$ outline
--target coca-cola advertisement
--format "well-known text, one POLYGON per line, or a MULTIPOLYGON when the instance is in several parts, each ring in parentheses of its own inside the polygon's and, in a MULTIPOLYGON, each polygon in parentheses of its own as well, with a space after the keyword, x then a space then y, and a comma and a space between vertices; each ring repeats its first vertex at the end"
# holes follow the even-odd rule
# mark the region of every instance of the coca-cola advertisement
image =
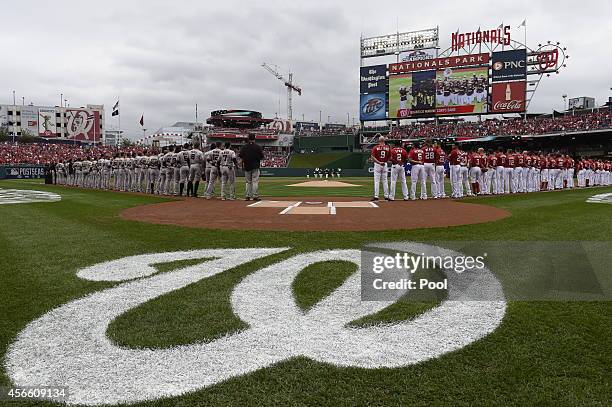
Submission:
POLYGON ((526 81, 519 81, 515 82, 493 83, 492 90, 491 113, 503 113, 524 112, 526 109, 526 81))

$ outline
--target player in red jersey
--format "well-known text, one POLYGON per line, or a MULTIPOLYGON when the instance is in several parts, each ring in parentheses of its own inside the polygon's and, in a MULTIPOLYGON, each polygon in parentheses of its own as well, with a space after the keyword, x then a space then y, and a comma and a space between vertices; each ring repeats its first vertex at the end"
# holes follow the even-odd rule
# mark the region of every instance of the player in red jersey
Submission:
POLYGON ((507 156, 502 147, 500 147, 497 153, 497 166, 496 171, 498 187, 498 194, 503 194, 504 192, 509 193, 510 189, 509 190, 509 185, 510 178, 506 176, 505 171, 507 164, 507 156))
MULTIPOLYGON (((432 146, 430 141, 424 141, 423 153, 424 151, 424 160, 423 158, 424 166, 424 182, 426 183, 427 179, 430 178, 431 193, 433 198, 438 198, 438 190, 437 179, 435 174, 436 158, 436 148, 432 146)), ((425 197, 421 196, 423 200, 428 198, 426 194, 425 197)))
POLYGON ((416 200, 416 189, 417 183, 421 183, 421 191, 420 195, 421 199, 427 199, 426 184, 424 176, 424 153, 423 149, 415 145, 409 153, 409 160, 412 166, 411 169, 411 188, 410 195, 412 200, 416 200))
POLYGON ((541 181, 540 190, 543 191, 547 189, 547 185, 549 177, 548 161, 545 155, 542 154, 539 159, 540 165, 540 179, 541 181))
POLYGON ((574 182, 575 166, 575 162, 573 158, 568 155, 566 155, 567 180, 568 184, 568 188, 574 188, 574 182))
POLYGON ((460 168, 459 192, 459 197, 464 197, 464 189, 465 191, 465 195, 470 196, 474 196, 471 190, 471 186, 469 180, 469 166, 470 156, 467 151, 460 150, 459 156, 460 168))
POLYGON ((487 159, 487 170, 484 177, 485 183, 485 194, 498 194, 497 170, 498 162, 498 158, 496 154, 490 149, 487 159))
POLYGON ((477 152, 471 154, 469 161, 470 168, 469 173, 472 186, 472 192, 476 195, 480 193, 480 187, 482 172, 482 168, 484 165, 483 158, 484 148, 479 148, 477 152))
POLYGON ((516 157, 512 149, 509 149, 507 155, 507 163, 506 172, 509 178, 510 186, 510 190, 509 192, 513 193, 517 193, 518 189, 518 180, 516 176, 515 170, 516 166, 516 157))
POLYGON ((374 196, 372 201, 378 201, 379 199, 380 182, 382 182, 383 186, 384 199, 388 199, 387 164, 390 158, 391 150, 390 146, 385 143, 385 136, 379 136, 379 143, 371 150, 371 158, 374 162, 374 196))
POLYGON ((402 190, 403 200, 409 200, 406 180, 405 165, 408 161, 408 154, 405 148, 398 146, 391 149, 391 154, 390 158, 391 164, 391 178, 389 200, 392 201, 395 199, 396 184, 398 179, 400 180, 402 190))
POLYGON ((451 152, 449 153, 448 158, 450 170, 450 178, 452 190, 451 198, 459 198, 462 196, 459 192, 461 187, 460 168, 460 151, 457 145, 453 144, 451 148, 451 152))
POLYGON ((442 148, 442 147, 436 144, 434 147, 436 149, 435 160, 435 175, 437 187, 437 198, 446 198, 445 187, 445 174, 446 152, 442 148))

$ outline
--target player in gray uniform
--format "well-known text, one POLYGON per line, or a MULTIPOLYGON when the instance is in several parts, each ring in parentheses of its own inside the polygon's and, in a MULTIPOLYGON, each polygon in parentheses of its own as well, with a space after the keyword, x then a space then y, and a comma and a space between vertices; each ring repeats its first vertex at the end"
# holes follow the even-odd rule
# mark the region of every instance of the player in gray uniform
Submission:
POLYGON ((181 145, 175 145, 173 155, 171 159, 171 165, 173 170, 173 174, 171 187, 172 191, 172 195, 179 195, 180 169, 181 165, 179 161, 179 153, 181 150, 181 145))
POLYGON ((79 160, 75 161, 73 165, 75 172, 75 186, 80 187, 82 187, 82 180, 83 176, 82 169, 82 162, 79 158, 79 160))
POLYGON ((176 154, 177 155, 177 159, 179 170, 178 183, 179 181, 179 196, 183 195, 185 184, 189 176, 189 170, 190 164, 189 155, 189 151, 186 150, 184 146, 178 146, 176 154))
POLYGON ((152 154, 154 155, 150 156, 148 173, 149 175, 148 179, 149 183, 147 188, 147 192, 154 194, 156 191, 156 183, 158 179, 160 171, 160 163, 159 158, 157 154, 152 154))
MULTIPOLYGON (((207 158, 207 162, 211 164, 210 174, 210 178, 208 179, 206 192, 205 197, 207 199, 211 199, 214 194, 214 188, 216 180, 218 179, 220 175, 219 160, 220 154, 222 150, 216 146, 208 152, 210 153, 207 158)), ((224 147, 223 144, 220 143, 221 147, 224 147)))
POLYGON ((231 144, 227 141, 225 144, 225 148, 221 150, 219 161, 219 166, 221 173, 221 194, 222 200, 226 200, 226 188, 227 188, 229 197, 227 198, 234 201, 235 197, 235 168, 237 164, 236 153, 230 149, 231 144))
POLYGON ((176 165, 176 158, 174 154, 174 147, 170 146, 167 153, 163 156, 167 164, 167 171, 166 175, 165 184, 163 188, 165 195, 171 195, 175 192, 173 191, 174 177, 174 169, 176 165))
MULTIPOLYGON (((217 143, 213 142, 209 147, 208 151, 204 153, 204 159, 205 165, 204 174, 204 178, 206 182, 205 190, 207 191, 210 178, 211 168, 212 170, 212 165, 209 160, 213 149, 217 148, 217 143)), ((214 190, 213 188, 213 192, 214 194, 214 190)))
POLYGON ((189 173, 187 189, 187 196, 197 197, 198 187, 199 189, 199 183, 202 177, 202 165, 204 161, 204 156, 202 152, 199 148, 199 144, 194 144, 194 146, 189 152, 189 163, 190 161, 189 173))

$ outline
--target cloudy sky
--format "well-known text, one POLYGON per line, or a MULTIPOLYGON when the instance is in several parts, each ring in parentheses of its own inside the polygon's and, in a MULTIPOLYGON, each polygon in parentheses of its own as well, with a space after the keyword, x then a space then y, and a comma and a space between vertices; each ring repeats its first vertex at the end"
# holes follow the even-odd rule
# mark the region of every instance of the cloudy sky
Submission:
POLYGON ((197 102, 201 121, 215 108, 244 108, 262 111, 265 116, 286 115, 286 94, 282 84, 260 66, 263 61, 294 71, 295 80, 303 89, 303 95, 294 99, 294 118, 318 121, 321 110, 325 122, 329 115, 332 121, 343 122, 358 116, 359 37, 414 30, 439 26, 442 50, 450 46, 450 34, 458 29, 464 32, 496 27, 502 22, 512 26, 513 39, 523 40, 523 30, 516 27, 526 18, 528 22, 528 42, 531 47, 548 40, 559 41, 568 48, 569 60, 565 71, 542 82, 530 108, 533 113, 563 108, 562 95, 595 97, 598 104, 604 103, 612 93, 612 54, 610 50, 612 2, 604 0, 578 2, 574 0, 455 1, 439 0, 435 2, 317 1, 156 1, 108 0, 100 2, 34 0, 27 2, 13 2, 10 7, 3 7, 0 41, 4 56, 0 69, 0 103, 12 103, 12 90, 16 91, 18 102, 59 105, 61 92, 71 105, 104 104, 107 111, 107 128, 118 123, 109 117, 111 107, 120 96, 122 128, 135 138, 142 135, 138 121, 144 112, 146 128, 152 131, 180 120, 193 120, 197 102))

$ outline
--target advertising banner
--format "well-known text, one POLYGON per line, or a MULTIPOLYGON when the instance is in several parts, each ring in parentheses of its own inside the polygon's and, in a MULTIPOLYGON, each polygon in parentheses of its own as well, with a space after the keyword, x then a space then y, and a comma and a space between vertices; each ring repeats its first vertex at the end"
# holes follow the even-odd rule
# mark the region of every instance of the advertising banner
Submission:
POLYGON ((319 130, 319 124, 316 122, 296 122, 294 126, 295 130, 298 131, 314 131, 319 130))
POLYGON ((476 54, 438 58, 427 60, 408 61, 391 64, 389 66, 389 75, 418 71, 431 70, 443 70, 447 68, 484 65, 488 64, 489 60, 489 53, 482 53, 480 54, 476 54))
MULTIPOLYGON (((33 136, 37 136, 39 131, 38 120, 39 117, 38 108, 31 106, 21 106, 21 123, 22 135, 25 130, 33 136)), ((55 120, 55 117, 52 119, 55 120)))
POLYGON ((376 65, 374 66, 360 67, 360 93, 378 93, 385 92, 387 88, 387 79, 386 75, 387 69, 387 65, 376 65))
POLYGON ((513 50, 497 52, 493 52, 492 57, 492 82, 496 82, 516 80, 526 80, 527 70, 527 56, 526 49, 521 49, 517 50, 513 50))
POLYGON ((57 137, 56 116, 56 112, 54 108, 38 108, 38 132, 39 136, 44 137, 57 137))
POLYGON ((433 59, 437 58, 438 54, 438 48, 422 48, 424 49, 413 50, 401 52, 399 55, 399 61, 404 62, 426 60, 433 59))
POLYGON ((396 119, 409 118, 412 107, 412 73, 407 74, 393 75, 389 77, 389 118, 396 119))
POLYGON ((373 93, 373 94, 360 95, 360 121, 367 121, 382 120, 386 119, 386 93, 373 93))
POLYGON ((100 121, 99 112, 95 111, 78 109, 68 109, 66 112, 66 118, 67 122, 66 127, 66 138, 75 140, 100 141, 100 121))
POLYGON ((526 81, 516 81, 518 82, 496 83, 492 83, 492 90, 491 113, 503 113, 524 112, 526 109, 526 81))
POLYGON ((449 68, 437 72, 436 77, 436 115, 456 115, 479 114, 487 113, 488 67, 483 65, 482 67, 462 68, 453 69, 449 68))

